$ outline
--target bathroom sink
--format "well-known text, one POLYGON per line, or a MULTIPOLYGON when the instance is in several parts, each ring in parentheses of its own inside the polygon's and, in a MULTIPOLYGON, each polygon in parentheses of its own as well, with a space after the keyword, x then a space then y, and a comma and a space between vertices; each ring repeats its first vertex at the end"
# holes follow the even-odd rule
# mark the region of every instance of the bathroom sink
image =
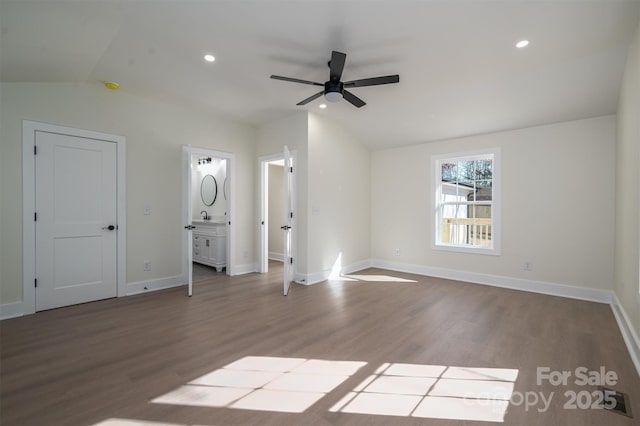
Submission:
POLYGON ((225 223, 224 221, 212 220, 205 221, 201 220, 194 220, 193 219, 192 224, 197 225, 221 225, 225 223))

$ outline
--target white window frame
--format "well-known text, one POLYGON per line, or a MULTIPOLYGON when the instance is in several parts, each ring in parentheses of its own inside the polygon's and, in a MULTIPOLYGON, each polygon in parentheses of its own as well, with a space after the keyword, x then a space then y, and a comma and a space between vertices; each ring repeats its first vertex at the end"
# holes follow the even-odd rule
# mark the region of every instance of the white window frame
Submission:
POLYGON ((501 250, 501 157, 499 148, 491 148, 487 149, 434 155, 431 158, 432 177, 431 204, 433 217, 432 224, 432 249, 453 252, 492 255, 500 256, 501 250), (492 198, 492 223, 491 228, 493 247, 469 247, 450 244, 444 244, 439 241, 442 234, 441 229, 441 221, 439 215, 440 207, 439 205, 442 185, 441 178, 441 163, 444 161, 454 161, 480 159, 488 155, 493 155, 492 198))

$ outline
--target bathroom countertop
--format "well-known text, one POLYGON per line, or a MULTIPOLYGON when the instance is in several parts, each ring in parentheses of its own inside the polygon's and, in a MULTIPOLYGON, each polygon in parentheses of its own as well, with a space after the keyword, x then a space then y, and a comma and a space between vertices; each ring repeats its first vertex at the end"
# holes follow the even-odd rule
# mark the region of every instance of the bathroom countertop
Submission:
POLYGON ((209 225, 216 226, 223 225, 226 223, 223 221, 209 221, 197 220, 193 220, 192 223, 198 225, 209 225))

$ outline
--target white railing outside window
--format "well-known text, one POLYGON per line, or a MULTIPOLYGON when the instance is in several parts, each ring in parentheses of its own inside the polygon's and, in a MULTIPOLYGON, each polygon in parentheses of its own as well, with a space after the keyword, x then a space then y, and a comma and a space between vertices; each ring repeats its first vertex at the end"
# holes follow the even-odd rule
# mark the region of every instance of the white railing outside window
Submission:
POLYGON ((434 209, 434 249, 491 254, 499 254, 499 195, 499 151, 494 149, 469 153, 462 153, 433 157, 432 162, 434 181, 433 189, 434 209))

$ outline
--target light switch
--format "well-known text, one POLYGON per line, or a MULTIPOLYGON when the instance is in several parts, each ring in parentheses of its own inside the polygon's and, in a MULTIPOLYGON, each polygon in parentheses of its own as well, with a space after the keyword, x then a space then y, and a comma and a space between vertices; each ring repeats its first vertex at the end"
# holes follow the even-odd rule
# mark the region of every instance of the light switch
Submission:
POLYGON ((147 206, 144 207, 144 215, 151 215, 151 207, 147 205, 147 206))

